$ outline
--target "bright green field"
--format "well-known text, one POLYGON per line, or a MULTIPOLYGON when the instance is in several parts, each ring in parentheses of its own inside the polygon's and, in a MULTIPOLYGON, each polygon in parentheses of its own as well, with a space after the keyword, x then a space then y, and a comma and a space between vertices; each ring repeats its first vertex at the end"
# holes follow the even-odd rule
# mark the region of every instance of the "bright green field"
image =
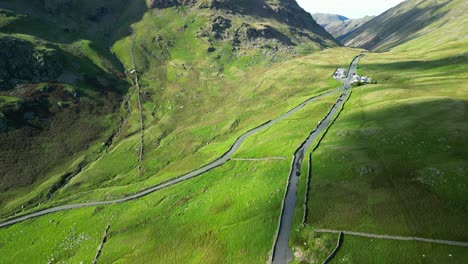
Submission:
POLYGON ((467 256, 466 248, 460 247, 433 244, 429 243, 408 241, 403 241, 385 240, 365 238, 349 236, 345 236, 342 246, 335 257, 330 263, 334 264, 341 263, 365 263, 388 264, 415 263, 444 263, 448 264, 465 263, 467 256))
MULTIPOLYGON (((468 163, 467 159, 468 137, 467 109, 468 105, 467 42, 462 38, 453 39, 438 46, 430 39, 450 38, 451 32, 447 31, 448 36, 444 36, 440 30, 385 53, 370 53, 359 62, 359 74, 371 76, 378 84, 356 87, 344 111, 313 156, 313 175, 310 189, 308 225, 318 228, 359 231, 372 233, 433 238, 461 241, 468 241, 467 207, 468 203, 468 163)), ((337 256, 337 263, 462 263, 467 256, 465 248, 448 247, 421 243, 401 242, 381 242, 373 249, 367 241, 348 237, 350 242, 344 244, 344 252, 337 256), (459 257, 444 258, 452 249, 459 257), (422 260, 418 251, 432 251, 422 260), (375 255, 363 251, 370 247, 375 255), (399 255, 398 250, 409 253, 399 255), (346 261, 340 262, 343 257, 346 261)))
MULTIPOLYGON (((370 53, 359 62, 359 73, 373 78, 378 84, 355 87, 352 95, 343 112, 313 156, 313 174, 310 186, 311 195, 308 204, 308 228, 324 228, 394 235, 423 237, 462 241, 468 241, 467 207, 468 203, 468 161, 468 116, 466 110, 468 106, 468 75, 466 69, 468 61, 465 20, 452 20, 445 25, 439 23, 434 31, 412 40, 386 53, 370 53)), ((467 257, 465 248, 435 245, 429 243, 374 240, 346 236, 343 247, 333 263, 464 263, 467 257)), ((300 247, 302 251, 313 250, 302 243, 309 232, 307 228, 291 239, 292 247, 300 247)), ((461 12, 454 9, 450 12, 461 12)))
POLYGON ((468 89, 465 83, 468 76, 464 70, 467 57, 451 58, 455 63, 448 65, 435 60, 389 63, 392 57, 372 54, 362 60, 361 71, 369 74, 381 83, 356 88, 345 110, 331 130, 322 145, 314 155, 314 174, 311 187, 312 193, 310 203, 310 224, 318 227, 371 232, 459 240, 467 240, 468 234, 459 230, 467 230, 467 180, 468 164, 465 158, 468 147, 466 109, 468 102, 468 89))
MULTIPOLYGON (((279 51, 274 57, 260 49, 240 47, 235 53, 233 44, 211 38, 194 37, 213 19, 208 9, 173 8, 143 12, 144 3, 133 4, 115 25, 117 32, 107 33, 113 24, 110 18, 97 28, 90 27, 78 17, 71 18, 71 25, 88 28, 83 33, 61 38, 56 29, 44 30, 64 17, 46 19, 33 28, 39 35, 24 29, 37 20, 0 12, 0 26, 5 32, 41 45, 53 43, 72 59, 76 55, 84 73, 113 75, 121 68, 131 69, 131 27, 135 33, 134 57, 141 81, 144 130, 144 158, 138 165, 139 131, 138 96, 135 90, 128 91, 115 115, 106 117, 100 124, 108 129, 90 148, 63 162, 30 186, 0 193, 0 215, 10 215, 27 205, 23 213, 62 204, 115 199, 144 189, 198 168, 222 155, 238 137, 247 131, 286 112, 310 97, 336 88, 340 85, 330 77, 336 67, 345 67, 361 50, 337 47, 319 52, 313 43, 299 43, 297 55, 279 51), (87 161, 84 169, 45 202, 48 191, 59 181, 64 172, 76 167, 83 161, 87 161), (106 152, 101 139, 118 128, 120 132, 106 152), (121 128, 117 124, 118 116, 124 119, 121 128), (207 53, 210 46, 216 46, 216 51, 207 53)), ((370 53, 359 62, 359 72, 375 79, 379 83, 356 87, 342 112, 313 156, 313 168, 306 228, 301 227, 306 186, 307 159, 303 164, 290 244, 296 257, 293 263, 321 263, 334 247, 337 236, 313 233, 314 227, 463 241, 468 241, 468 113, 468 55, 464 20, 415 39, 387 53, 370 53)), ((26 221, 0 230, 0 263, 87 263, 92 261, 107 224, 111 225, 99 263, 265 263, 269 256, 277 226, 292 154, 325 115, 337 98, 338 93, 312 103, 289 118, 247 139, 233 158, 257 158, 280 157, 284 159, 261 161, 231 161, 198 177, 127 203, 62 212, 26 221)), ((465 248, 434 245, 428 243, 373 240, 347 236, 334 262, 345 263, 461 263, 468 257, 465 248)), ((260 27, 252 17, 234 17, 232 22, 236 27, 246 21, 260 27)), ((281 31, 288 32, 288 27, 273 19, 269 24, 281 31)), ((0 105, 13 104, 17 98, 1 96, 0 105)), ((96 7, 92 1, 85 1, 84 8, 96 7)), ((123 90, 132 81, 128 79, 119 89, 123 90)), ((82 87, 93 97, 92 87, 82 87)), ((115 8, 126 3, 115 0, 115 8)))
MULTIPOLYGON (((144 141, 145 151, 141 176, 136 176, 139 120, 136 91, 130 91, 122 108, 122 115, 129 111, 121 131, 107 153, 91 149, 98 159, 88 165, 51 199, 34 209, 48 207, 56 204, 109 199, 135 192, 197 168, 213 160, 225 152, 238 136, 250 129, 282 114, 310 97, 337 88, 340 84, 330 77, 336 67, 345 67, 360 50, 343 48, 331 49, 292 59, 289 55, 281 54, 274 60, 257 50, 244 49, 244 56, 233 55, 231 46, 224 46, 211 56, 207 56, 205 40, 198 40, 193 37, 202 25, 206 24, 209 16, 203 13, 178 16, 174 8, 157 13, 147 13, 140 22, 133 25, 136 32, 134 52, 137 67, 140 72, 145 133, 144 141), (158 35, 169 42, 155 44, 152 39, 158 35)), ((69 211, 38 218, 0 230, 0 253, 4 263, 59 262, 89 262, 93 259, 107 223, 112 225, 99 262, 148 263, 265 263, 272 246, 292 154, 336 100, 338 93, 312 103, 291 117, 248 139, 234 158, 257 158, 280 156, 285 160, 257 161, 232 161, 199 177, 130 203, 69 211), (27 246, 24 253, 18 254, 17 248, 27 246)), ((0 209, 5 214, 42 195, 57 181, 58 174, 25 190, 13 190, 3 195, 6 206, 0 209)), ((130 49, 131 37, 127 37, 113 44, 112 51, 125 65, 127 69, 131 68, 130 49)), ((63 48, 79 49, 104 69, 106 64, 95 53, 92 42, 79 41, 63 48)))
POLYGON ((338 94, 334 94, 307 106, 291 117, 282 121, 251 140, 247 141, 236 157, 271 157, 271 151, 263 146, 259 141, 267 141, 271 144, 278 145, 282 142, 289 142, 273 154, 285 157, 285 160, 257 161, 232 161, 199 177, 128 203, 108 206, 75 210, 49 215, 28 221, 0 230, 0 253, 5 263, 28 263, 32 261, 44 262, 53 258, 58 262, 87 262, 92 260, 106 225, 111 224, 109 235, 100 259, 103 264, 118 261, 124 263, 202 263, 264 263, 268 258, 277 226, 281 203, 293 152, 322 118, 337 98, 338 94), (16 249, 22 245, 30 245, 19 255, 16 249))

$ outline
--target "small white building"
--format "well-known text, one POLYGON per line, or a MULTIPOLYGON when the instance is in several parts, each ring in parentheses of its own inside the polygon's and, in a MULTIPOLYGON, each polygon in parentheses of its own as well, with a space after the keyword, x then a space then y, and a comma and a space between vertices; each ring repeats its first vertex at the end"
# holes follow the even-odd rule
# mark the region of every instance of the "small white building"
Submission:
POLYGON ((350 83, 353 84, 360 82, 361 79, 359 75, 353 75, 351 79, 350 83))
POLYGON ((367 76, 363 76, 362 78, 361 76, 361 82, 364 83, 371 83, 371 81, 372 79, 367 76))
POLYGON ((347 76, 347 70, 343 68, 338 68, 335 72, 333 76, 334 79, 339 80, 345 79, 347 76))
POLYGON ((362 77, 356 74, 357 75, 353 75, 353 77, 351 79, 350 83, 353 84, 358 83, 362 83, 367 84, 365 83, 370 83, 372 79, 367 76, 362 76, 362 77))

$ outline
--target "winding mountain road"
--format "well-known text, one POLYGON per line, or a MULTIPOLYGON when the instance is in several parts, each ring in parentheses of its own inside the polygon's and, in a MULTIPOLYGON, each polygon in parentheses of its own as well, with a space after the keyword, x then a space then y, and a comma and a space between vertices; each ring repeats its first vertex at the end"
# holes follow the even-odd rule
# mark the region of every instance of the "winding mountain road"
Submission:
POLYGON ((282 211, 280 218, 278 232, 274 243, 271 262, 274 264, 285 264, 290 262, 293 256, 290 248, 289 247, 289 238, 290 236, 296 202, 297 191, 300 173, 304 156, 315 140, 326 130, 342 107, 351 91, 351 84, 350 84, 352 77, 356 72, 355 67, 362 55, 355 57, 349 67, 348 75, 344 82, 341 95, 328 113, 296 151, 294 155, 292 165, 289 176, 287 188, 283 202, 282 211))
POLYGON ((119 199, 104 201, 100 201, 85 203, 58 206, 45 209, 23 215, 18 217, 14 217, 0 223, 0 228, 8 226, 34 218, 48 214, 63 211, 80 208, 105 205, 121 203, 137 199, 159 190, 169 187, 200 175, 224 164, 231 158, 245 140, 250 136, 275 124, 292 115, 307 105, 315 101, 339 91, 342 88, 339 88, 310 98, 276 119, 271 120, 253 129, 248 131, 239 137, 230 148, 229 150, 216 160, 198 169, 149 188, 130 196, 119 199))

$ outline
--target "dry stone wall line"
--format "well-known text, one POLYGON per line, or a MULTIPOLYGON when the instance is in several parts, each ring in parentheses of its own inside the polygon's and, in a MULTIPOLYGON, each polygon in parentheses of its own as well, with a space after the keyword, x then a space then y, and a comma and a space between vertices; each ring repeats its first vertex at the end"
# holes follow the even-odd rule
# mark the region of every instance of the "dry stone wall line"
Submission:
POLYGON ((350 90, 348 97, 347 97, 345 102, 342 106, 340 110, 338 112, 336 116, 329 125, 324 132, 313 149, 314 152, 318 148, 325 137, 328 133, 328 132, 331 127, 336 121, 339 117, 342 111, 343 110, 346 103, 349 99, 354 91, 350 90))
MULTIPOLYGON (((279 235, 280 230, 281 226, 281 221, 282 217, 281 217, 284 211, 284 209, 287 193, 289 189, 289 186, 291 183, 288 176, 288 178, 286 182, 286 187, 283 199, 282 198, 281 208, 281 212, 279 217, 278 218, 278 222, 276 231, 274 236, 276 241, 279 235)), ((267 263, 267 264, 271 264, 273 261, 274 254, 275 252, 275 248, 276 244, 274 242, 270 251, 269 256, 267 263)), ((293 155, 291 162, 289 175, 291 175, 293 171, 294 167, 295 158, 293 155)))
POLYGON ((103 247, 107 240, 108 232, 110 228, 110 224, 108 224, 105 230, 103 237, 99 246, 98 247, 97 252, 92 263, 95 264, 97 264, 98 259, 101 254, 103 247))
POLYGON ((335 257, 343 242, 343 232, 339 232, 338 237, 337 243, 335 248, 334 249, 330 254, 325 260, 323 263, 323 264, 327 264, 335 257))
MULTIPOLYGON (((282 219, 284 214, 285 208, 285 201, 287 196, 289 192, 289 188, 291 181, 291 176, 293 176, 294 165, 299 153, 305 146, 309 140, 312 135, 316 132, 323 122, 323 120, 326 120, 330 115, 333 111, 337 103, 334 103, 333 105, 323 119, 318 123, 316 127, 309 135, 306 140, 301 143, 301 144, 294 153, 291 165, 291 169, 289 173, 289 176, 287 180, 286 190, 282 204, 281 209, 281 213, 279 219, 278 229, 276 233, 275 232, 273 247, 272 251, 271 251, 269 259, 267 263, 274 263, 275 261, 276 247, 279 237, 279 233, 282 227, 282 219)), ((340 111, 344 108, 342 108, 338 111, 340 111)))
POLYGON ((367 233, 361 232, 349 231, 345 231, 329 229, 317 229, 314 231, 321 233, 337 233, 342 232, 344 235, 348 235, 364 237, 380 239, 396 240, 403 241, 416 241, 425 242, 455 246, 468 247, 468 242, 455 241, 447 240, 435 239, 416 237, 397 236, 382 234, 367 233))
POLYGON ((308 172, 306 184, 306 189, 304 201, 304 211, 303 215, 302 226, 304 227, 306 222, 307 222, 308 207, 307 205, 309 198, 309 191, 310 191, 309 187, 312 176, 312 152, 309 153, 308 164, 308 172))
POLYGON ((141 162, 143 158, 144 152, 144 122, 142 110, 141 97, 141 87, 139 83, 139 77, 135 62, 134 55, 134 48, 136 36, 135 30, 132 35, 131 48, 130 52, 131 56, 132 66, 131 74, 134 74, 134 84, 136 88, 137 96, 138 109, 139 113, 140 129, 140 145, 138 157, 138 175, 140 175, 141 171, 141 162))

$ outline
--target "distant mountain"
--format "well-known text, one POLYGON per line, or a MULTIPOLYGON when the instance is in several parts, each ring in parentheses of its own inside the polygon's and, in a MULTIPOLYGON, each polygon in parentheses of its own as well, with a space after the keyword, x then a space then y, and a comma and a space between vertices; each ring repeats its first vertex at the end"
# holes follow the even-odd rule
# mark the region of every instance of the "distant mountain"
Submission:
POLYGON ((343 38, 350 34, 355 30, 365 23, 375 17, 372 16, 368 16, 358 19, 350 19, 344 16, 333 14, 315 13, 317 14, 313 14, 313 18, 323 27, 338 40, 343 38))
POLYGON ((402 3, 371 20, 341 39, 341 42, 347 46, 364 48, 369 50, 384 51, 405 43, 411 40, 436 31, 440 31, 440 37, 444 38, 453 37, 455 38, 460 37, 455 34, 451 35, 448 33, 446 34, 442 31, 452 32, 452 23, 454 27, 466 27, 463 17, 464 13, 468 11, 468 3, 463 0, 408 0, 402 3))
POLYGON ((321 25, 327 25, 332 23, 341 22, 348 20, 350 19, 346 17, 341 15, 336 14, 318 13, 314 13, 316 14, 312 14, 313 18, 321 25))

